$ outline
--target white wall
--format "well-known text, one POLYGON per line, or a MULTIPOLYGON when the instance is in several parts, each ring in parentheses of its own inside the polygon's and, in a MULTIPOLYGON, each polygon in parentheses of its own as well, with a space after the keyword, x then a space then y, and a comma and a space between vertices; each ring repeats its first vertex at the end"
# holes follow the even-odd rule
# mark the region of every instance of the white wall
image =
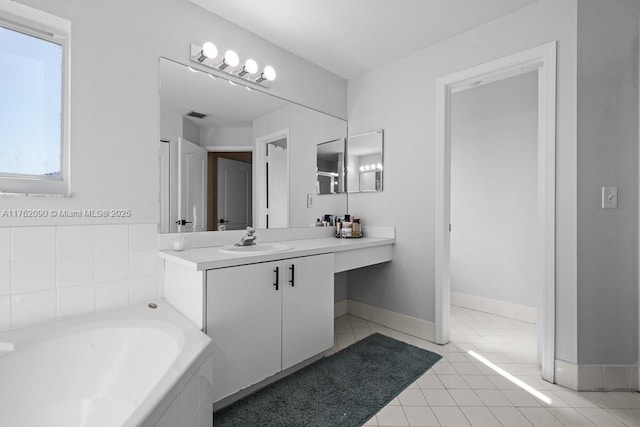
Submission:
POLYGON ((290 105, 274 112, 254 120, 254 134, 256 138, 287 128, 289 129, 289 168, 290 180, 289 184, 290 222, 289 227, 306 227, 314 225, 317 218, 324 214, 345 214, 347 207, 346 194, 316 195, 316 148, 317 144, 334 140, 345 136, 347 132, 347 123, 334 117, 319 113, 315 111, 295 105, 290 105), (314 204, 312 208, 307 208, 306 198, 308 193, 314 196, 314 204))
POLYGON ((159 57, 163 56, 185 64, 189 63, 189 43, 213 40, 220 48, 232 47, 241 54, 251 54, 260 62, 271 62, 278 71, 278 78, 268 92, 342 117, 346 116, 346 81, 185 0, 164 0, 160 3, 150 0, 103 2, 96 0, 21 0, 23 4, 43 10, 71 21, 71 199, 1 199, 0 206, 8 208, 127 208, 132 210, 132 217, 125 219, 45 219, 29 221, 14 219, 3 221, 1 226, 56 225, 92 223, 159 223, 159 177, 158 164, 159 116, 159 57))
POLYGON ((254 142, 253 137, 253 131, 252 127, 232 128, 201 127, 201 140, 203 146, 253 146, 254 142))
POLYGON ((577 251, 578 273, 578 363, 583 364, 637 364, 638 296, 638 42, 640 4, 633 0, 617 0, 613 2, 602 2, 594 0, 579 0, 578 5, 578 71, 577 76, 578 98, 578 230, 577 251), (601 186, 618 186, 618 209, 601 209, 601 186))
POLYGON ((530 6, 408 56, 384 65, 359 77, 349 80, 348 132, 354 134, 372 129, 384 128, 385 134, 384 191, 379 193, 349 194, 349 210, 360 214, 365 225, 396 225, 397 235, 393 262, 349 273, 349 298, 382 308, 430 321, 434 320, 434 205, 435 173, 434 156, 436 79, 492 60, 553 41, 558 40, 557 101, 557 176, 556 247, 557 359, 575 362, 577 358, 577 342, 576 189, 577 185, 576 94, 576 0, 541 0, 530 6))
POLYGON ((457 93, 452 96, 451 121, 451 290, 457 292, 534 307, 538 304, 541 290, 536 282, 537 188, 537 118, 538 76, 536 71, 457 93))
POLYGON ((182 122, 183 120, 183 126, 182 137, 189 141, 201 146, 203 146, 201 139, 201 130, 199 126, 191 120, 187 118, 183 117, 182 122))

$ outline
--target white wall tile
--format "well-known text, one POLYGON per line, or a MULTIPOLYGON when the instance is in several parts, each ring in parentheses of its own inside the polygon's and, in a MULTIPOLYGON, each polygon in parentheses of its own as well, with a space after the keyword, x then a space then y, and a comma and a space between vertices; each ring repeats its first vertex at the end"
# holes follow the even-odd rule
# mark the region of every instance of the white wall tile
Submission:
POLYGON ((158 256, 158 236, 156 224, 116 224, 112 225, 80 225, 49 227, 28 227, 0 228, 0 330, 64 316, 104 309, 110 309, 161 296, 160 275, 163 271, 158 256))
POLYGON ((158 296, 158 279, 155 275, 153 276, 131 278, 129 285, 129 303, 132 304, 140 302, 145 302, 150 299, 156 299, 158 296))
POLYGON ((0 260, 9 260, 11 257, 11 228, 0 228, 0 260))
POLYGON ((131 224, 129 227, 129 250, 133 252, 142 251, 153 251, 158 252, 158 227, 154 224, 131 224))
POLYGON ((57 260, 57 285, 59 288, 64 287, 86 285, 93 284, 95 281, 95 255, 84 255, 82 256, 60 257, 57 260))
POLYGON ((11 291, 11 262, 8 260, 0 260, 0 296, 5 295, 9 295, 11 291))
POLYGON ((51 320, 55 319, 56 315, 56 290, 48 290, 46 291, 35 292, 13 295, 13 312, 12 327, 21 326, 42 321, 51 320))
POLYGON ((54 258, 56 254, 56 227, 17 227, 12 229, 12 258, 15 260, 22 260, 40 258, 54 258))
POLYGON ((0 296, 0 329, 5 329, 11 326, 11 296, 0 296))
POLYGON ((79 226, 64 226, 58 227, 57 234, 57 257, 64 257, 86 255, 91 255, 95 253, 95 227, 88 225, 83 225, 79 226))
POLYGON ((129 277, 143 277, 157 274, 158 269, 159 255, 157 249, 156 251, 136 252, 130 252, 129 256, 130 264, 130 268, 129 277))
POLYGON ((95 266, 96 272, 95 279, 97 283, 109 282, 129 278, 128 265, 128 254, 124 252, 122 253, 96 254, 95 266))
POLYGON ((56 266, 56 262, 55 258, 44 258, 42 259, 20 260, 14 260, 12 263, 12 292, 17 293, 30 292, 55 288, 56 266))
POLYGON ((82 314, 94 311, 95 302, 95 289, 94 285, 90 285, 86 286, 70 287, 59 289, 58 292, 58 309, 57 313, 58 317, 82 314))
POLYGON ((101 310, 114 308, 128 305, 128 286, 129 284, 128 279, 96 284, 95 291, 95 304, 96 310, 101 310))
POLYGON ((129 241, 128 234, 128 226, 125 224, 120 224, 118 225, 100 225, 95 227, 95 236, 96 242, 95 250, 96 254, 107 254, 128 252, 129 241))

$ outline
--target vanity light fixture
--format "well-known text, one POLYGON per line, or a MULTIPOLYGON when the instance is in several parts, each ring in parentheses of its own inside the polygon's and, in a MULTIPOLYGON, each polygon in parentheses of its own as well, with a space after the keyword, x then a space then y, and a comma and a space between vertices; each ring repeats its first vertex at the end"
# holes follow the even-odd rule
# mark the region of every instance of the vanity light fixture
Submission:
MULTIPOLYGON (((276 69, 272 66, 265 66, 261 73, 256 59, 246 59, 242 65, 239 55, 234 50, 226 50, 222 58, 220 58, 218 49, 214 43, 210 42, 206 42, 202 45, 192 43, 190 47, 191 51, 190 57, 192 61, 200 66, 205 66, 214 69, 218 72, 223 72, 266 88, 270 88, 270 83, 276 79, 276 69)), ((216 78, 216 76, 209 74, 212 78, 216 78)))

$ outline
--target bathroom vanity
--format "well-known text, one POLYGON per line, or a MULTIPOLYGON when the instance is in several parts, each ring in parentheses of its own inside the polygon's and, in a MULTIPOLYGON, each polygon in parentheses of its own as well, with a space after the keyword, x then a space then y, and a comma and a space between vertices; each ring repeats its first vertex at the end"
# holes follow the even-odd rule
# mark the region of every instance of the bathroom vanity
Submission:
POLYGON ((184 251, 160 251, 164 261, 165 299, 188 317, 213 339, 214 389, 213 403, 280 373, 289 370, 333 347, 334 291, 334 273, 391 261, 395 234, 394 228, 379 228, 379 237, 368 237, 357 239, 338 239, 330 236, 330 230, 307 230, 298 235, 291 231, 259 230, 258 235, 262 238, 256 247, 243 250, 217 241, 218 245, 188 249, 184 251), (278 239, 288 232, 287 241, 278 239))

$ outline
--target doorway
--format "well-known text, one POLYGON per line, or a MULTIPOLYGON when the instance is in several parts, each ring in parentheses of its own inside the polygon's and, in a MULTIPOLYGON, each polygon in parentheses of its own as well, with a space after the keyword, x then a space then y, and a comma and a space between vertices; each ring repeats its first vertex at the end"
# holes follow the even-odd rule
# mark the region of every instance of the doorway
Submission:
POLYGON ((255 223, 257 228, 289 228, 289 184, 289 129, 284 129, 256 138, 255 174, 256 202, 256 214, 255 223))
POLYGON ((492 362, 509 360, 534 366, 539 364, 538 341, 536 330, 536 313, 538 309, 540 288, 536 280, 536 256, 537 210, 537 160, 538 70, 454 93, 451 102, 451 229, 450 240, 451 331, 457 345, 472 340, 488 353, 492 362))
POLYGON ((223 152, 208 152, 208 159, 208 217, 209 231, 222 230, 241 230, 253 224, 252 194, 253 190, 252 169, 253 153, 249 151, 225 151, 223 152))
POLYGON ((542 288, 539 306, 540 338, 542 378, 550 382, 554 381, 555 333, 555 145, 556 41, 545 45, 512 55, 438 79, 437 86, 436 128, 436 203, 435 294, 435 339, 438 344, 447 344, 450 338, 451 266, 451 229, 456 225, 451 223, 451 108, 452 94, 537 70, 538 76, 538 115, 536 209, 536 232, 535 241, 530 243, 535 247, 536 257, 535 280, 542 288))

